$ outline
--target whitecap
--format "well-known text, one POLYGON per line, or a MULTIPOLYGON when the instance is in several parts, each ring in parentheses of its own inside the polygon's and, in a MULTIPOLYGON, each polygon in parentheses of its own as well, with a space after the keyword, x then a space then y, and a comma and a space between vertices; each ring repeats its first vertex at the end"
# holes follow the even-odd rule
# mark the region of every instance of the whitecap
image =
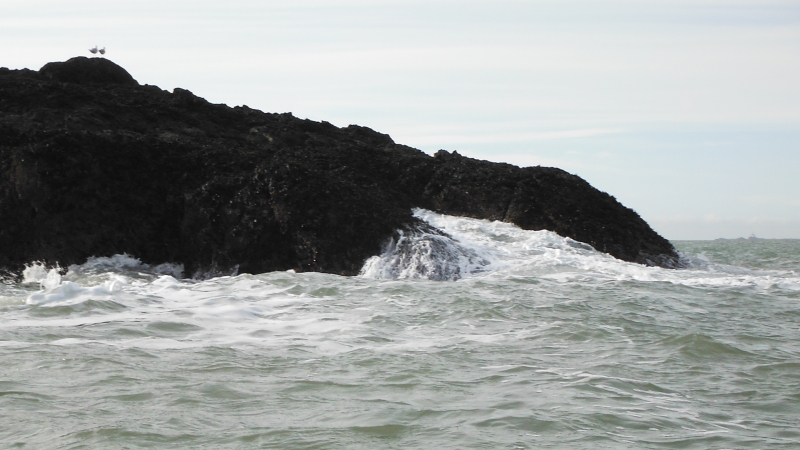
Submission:
POLYGON ((444 215, 421 209, 414 209, 414 215, 428 225, 409 230, 401 230, 385 246, 382 253, 367 260, 359 276, 375 279, 404 279, 455 280, 487 277, 549 279, 560 283, 646 282, 661 282, 696 287, 750 288, 758 290, 778 289, 791 291, 800 290, 800 278, 793 272, 770 270, 754 270, 735 266, 713 263, 706 255, 684 256, 687 269, 670 269, 646 266, 617 259, 605 253, 595 250, 592 246, 546 230, 524 230, 510 223, 444 215))

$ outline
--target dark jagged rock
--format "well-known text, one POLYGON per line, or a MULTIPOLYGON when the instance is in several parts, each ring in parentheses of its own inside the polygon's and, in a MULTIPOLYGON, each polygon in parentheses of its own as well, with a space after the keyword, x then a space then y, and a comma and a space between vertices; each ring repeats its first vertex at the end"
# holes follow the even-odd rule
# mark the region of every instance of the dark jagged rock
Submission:
POLYGON ((149 85, 140 86, 124 69, 103 58, 74 58, 62 63, 49 63, 39 71, 0 68, 0 271, 17 274, 25 264, 35 260, 63 266, 84 262, 88 257, 127 253, 151 263, 183 262, 189 275, 236 270, 253 273, 291 269, 352 275, 358 272, 366 258, 379 253, 382 245, 397 229, 416 225, 411 209, 418 206, 443 213, 512 222, 526 229, 547 229, 591 245, 623 260, 673 267, 680 263, 673 247, 633 212, 580 178, 555 168, 514 166, 481 161, 442 151, 431 157, 418 150, 394 143, 389 136, 355 125, 343 128, 281 114, 265 113, 248 108, 212 104, 186 90, 176 89, 171 93, 149 85))
POLYGON ((138 86, 138 84, 126 70, 110 61, 104 58, 96 58, 76 57, 64 62, 52 62, 47 64, 40 69, 39 73, 53 80, 75 83, 99 83, 138 86))

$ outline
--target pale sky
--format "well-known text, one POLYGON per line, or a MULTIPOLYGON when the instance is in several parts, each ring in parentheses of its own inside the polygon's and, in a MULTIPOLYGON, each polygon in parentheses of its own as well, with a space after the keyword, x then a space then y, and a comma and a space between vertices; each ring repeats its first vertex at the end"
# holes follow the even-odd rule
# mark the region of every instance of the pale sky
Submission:
POLYGON ((107 57, 127 69, 140 82, 168 89, 183 87, 212 102, 248 106, 270 112, 291 112, 297 117, 328 121, 340 127, 358 123, 388 134, 396 141, 432 153, 439 149, 456 150, 467 156, 516 164, 556 166, 578 175, 637 211, 654 229, 669 239, 704 239, 745 237, 800 238, 800 25, 800 1, 759 0, 629 0, 427 1, 352 0, 106 1, 0 0, 0 67, 39 69, 44 63, 85 55, 94 44, 108 49, 107 57))

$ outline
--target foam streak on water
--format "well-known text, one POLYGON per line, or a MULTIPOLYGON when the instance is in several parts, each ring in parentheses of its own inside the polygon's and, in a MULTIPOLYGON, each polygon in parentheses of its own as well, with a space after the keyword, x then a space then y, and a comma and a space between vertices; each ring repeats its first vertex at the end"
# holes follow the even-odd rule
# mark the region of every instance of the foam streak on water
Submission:
POLYGON ((622 262, 549 232, 527 232, 506 224, 415 212, 444 233, 405 233, 406 243, 387 246, 387 252, 367 264, 362 277, 283 272, 195 281, 180 279, 180 267, 143 265, 130 256, 97 258, 62 275, 32 265, 24 284, 0 287, 0 441, 4 447, 39 448, 605 448, 800 448, 800 243, 796 241, 680 242, 678 246, 692 263, 690 270, 667 270, 622 262), (428 281, 436 271, 458 281, 428 281))

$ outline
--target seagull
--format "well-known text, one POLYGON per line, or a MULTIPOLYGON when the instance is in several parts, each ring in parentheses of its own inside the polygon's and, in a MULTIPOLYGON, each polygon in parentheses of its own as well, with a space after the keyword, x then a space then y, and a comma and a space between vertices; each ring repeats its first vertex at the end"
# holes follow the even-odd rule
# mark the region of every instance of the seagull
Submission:
POLYGON ((96 54, 98 51, 98 49, 96 45, 95 47, 94 47, 88 50, 93 54, 96 54))
POLYGON ((106 51, 104 46, 103 48, 99 50, 99 53, 102 55, 104 55, 106 51))

